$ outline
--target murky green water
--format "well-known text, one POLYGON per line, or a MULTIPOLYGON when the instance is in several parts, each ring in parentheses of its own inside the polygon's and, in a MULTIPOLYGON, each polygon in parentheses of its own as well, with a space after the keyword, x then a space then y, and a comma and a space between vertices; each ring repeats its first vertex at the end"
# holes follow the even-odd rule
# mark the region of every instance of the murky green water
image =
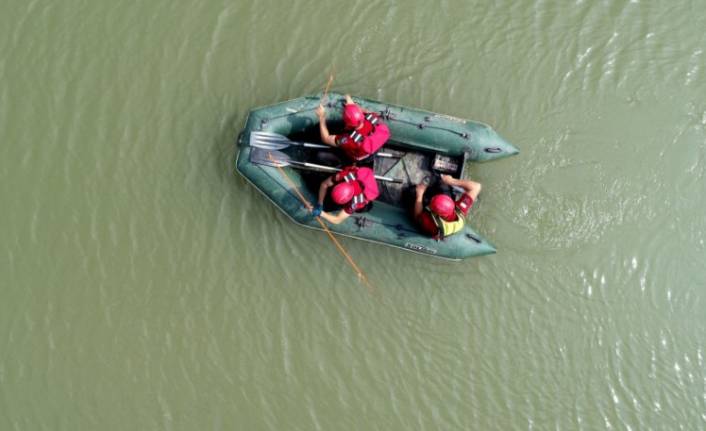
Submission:
POLYGON ((5 1, 0 22, 0 430, 175 429, 309 430, 512 429, 706 429, 706 210, 706 13, 701 1, 662 2, 630 1, 525 2, 413 1, 105 2, 5 1), (347 238, 343 243, 377 288, 369 295, 324 235, 295 226, 234 172, 235 139, 249 108, 321 91, 333 67, 338 91, 488 122, 523 151, 518 157, 470 167, 471 175, 485 186, 472 215, 473 226, 498 246, 499 254, 454 265, 347 238))

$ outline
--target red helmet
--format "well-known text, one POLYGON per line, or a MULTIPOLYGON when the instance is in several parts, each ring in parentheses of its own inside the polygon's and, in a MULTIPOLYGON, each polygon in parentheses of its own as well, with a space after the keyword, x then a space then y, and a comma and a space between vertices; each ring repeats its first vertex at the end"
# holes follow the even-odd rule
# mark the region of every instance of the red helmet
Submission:
POLYGON ((355 194, 355 188, 353 184, 349 182, 342 182, 334 186, 332 190, 332 198, 336 204, 342 205, 345 204, 351 200, 355 194))
POLYGON ((447 220, 453 218, 455 211, 455 203, 451 197, 445 194, 437 194, 431 199, 429 207, 430 209, 441 217, 447 220))
POLYGON ((343 116, 343 120, 346 126, 352 128, 358 127, 362 122, 364 118, 364 115, 361 109, 355 104, 348 104, 344 106, 343 116))

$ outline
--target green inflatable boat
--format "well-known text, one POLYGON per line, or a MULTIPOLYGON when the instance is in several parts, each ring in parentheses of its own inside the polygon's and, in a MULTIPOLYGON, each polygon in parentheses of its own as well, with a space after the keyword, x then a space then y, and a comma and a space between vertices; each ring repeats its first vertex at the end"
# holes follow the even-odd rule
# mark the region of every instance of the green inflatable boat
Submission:
MULTIPOLYGON (((473 209, 465 227, 461 232, 439 241, 420 234, 410 215, 405 199, 411 186, 445 172, 459 179, 463 175, 466 162, 482 162, 518 154, 518 149, 504 140, 487 125, 450 116, 365 99, 353 98, 365 110, 379 113, 390 129, 391 137, 374 159, 374 168, 381 194, 369 212, 354 214, 339 225, 327 225, 336 234, 369 241, 435 257, 456 260, 495 253, 494 246, 472 229, 473 209)), ((321 162, 321 155, 335 150, 321 145, 316 110, 323 95, 317 94, 251 110, 237 141, 239 150, 236 162, 237 171, 242 175, 293 221, 305 227, 321 230, 321 226, 302 203, 296 189, 312 204, 316 202, 319 182, 336 169, 321 162)), ((331 93, 326 97, 327 121, 332 134, 342 129, 342 107, 345 100, 342 94, 331 93)))

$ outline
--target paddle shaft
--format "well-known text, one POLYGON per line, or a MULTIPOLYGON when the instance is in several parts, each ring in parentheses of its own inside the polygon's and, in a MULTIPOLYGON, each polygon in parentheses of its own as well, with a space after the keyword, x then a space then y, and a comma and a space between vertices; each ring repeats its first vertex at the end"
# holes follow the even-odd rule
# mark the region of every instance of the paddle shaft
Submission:
MULTIPOLYGON (((340 172, 342 169, 323 165, 314 164, 312 163, 289 160, 288 163, 294 166, 298 166, 329 172, 340 172)), ((400 183, 403 181, 396 179, 388 177, 375 175, 375 179, 382 181, 400 183)))
MULTIPOLYGON (((303 143, 295 142, 290 140, 290 145, 298 145, 302 146, 306 148, 327 149, 332 149, 335 148, 330 146, 321 144, 303 143)), ((393 154, 382 152, 377 152, 372 155, 387 158, 396 158, 393 154)))
MULTIPOLYGON (((263 148, 273 150, 281 150, 285 149, 289 146, 302 146, 306 148, 325 149, 331 149, 335 147, 327 145, 302 142, 298 142, 290 140, 285 136, 271 132, 252 132, 250 138, 250 145, 254 147, 263 148)), ((388 153, 382 152, 378 152, 373 155, 388 158, 395 158, 398 156, 388 153)))

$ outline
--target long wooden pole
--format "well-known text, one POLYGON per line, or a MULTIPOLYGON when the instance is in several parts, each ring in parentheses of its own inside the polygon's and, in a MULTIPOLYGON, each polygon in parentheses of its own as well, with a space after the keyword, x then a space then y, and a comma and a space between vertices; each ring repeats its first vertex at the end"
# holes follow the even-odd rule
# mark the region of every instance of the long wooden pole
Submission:
MULTIPOLYGON (((375 290, 367 277, 349 254, 336 238, 321 218, 317 215, 316 219, 340 252, 346 259, 356 273, 358 277, 366 286, 372 294, 375 290)), ((280 166, 276 166, 277 168, 287 181, 295 192, 298 197, 306 208, 311 209, 312 207, 311 203, 302 195, 298 188, 284 170, 280 166)), ((269 152, 268 155, 269 159, 274 162, 275 160, 269 152)))
POLYGON ((325 87, 324 90, 321 100, 321 105, 323 105, 326 99, 331 86, 334 79, 335 69, 333 65, 330 73, 329 78, 325 87))

